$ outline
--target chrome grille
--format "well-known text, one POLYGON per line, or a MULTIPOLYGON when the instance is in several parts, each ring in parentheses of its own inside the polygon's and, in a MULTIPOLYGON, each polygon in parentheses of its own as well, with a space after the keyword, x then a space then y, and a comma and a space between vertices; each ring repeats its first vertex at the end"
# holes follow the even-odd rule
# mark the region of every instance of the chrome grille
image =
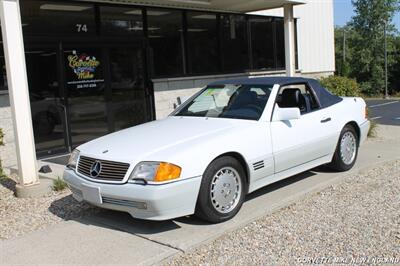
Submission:
POLYGON ((117 199, 103 196, 102 198, 102 202, 114 205, 118 205, 127 207, 131 207, 141 209, 147 209, 147 204, 144 202, 131 201, 129 200, 117 199))
POLYGON ((79 160, 77 169, 79 173, 90 178, 98 180, 117 181, 122 181, 125 176, 127 171, 129 167, 129 164, 125 163, 110 161, 104 160, 100 160, 83 156, 81 156, 79 160), (91 166, 97 161, 101 163, 101 170, 98 176, 96 177, 91 176, 90 172, 91 166))

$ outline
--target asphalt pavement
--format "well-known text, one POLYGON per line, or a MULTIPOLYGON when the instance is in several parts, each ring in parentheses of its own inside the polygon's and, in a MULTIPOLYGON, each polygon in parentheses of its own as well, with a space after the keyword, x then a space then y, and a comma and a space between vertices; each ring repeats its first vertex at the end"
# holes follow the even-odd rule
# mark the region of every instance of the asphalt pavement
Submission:
POLYGON ((393 125, 400 126, 400 99, 390 99, 386 100, 380 99, 374 100, 366 100, 367 105, 369 108, 369 114, 370 120, 372 120, 379 124, 386 125, 393 125))

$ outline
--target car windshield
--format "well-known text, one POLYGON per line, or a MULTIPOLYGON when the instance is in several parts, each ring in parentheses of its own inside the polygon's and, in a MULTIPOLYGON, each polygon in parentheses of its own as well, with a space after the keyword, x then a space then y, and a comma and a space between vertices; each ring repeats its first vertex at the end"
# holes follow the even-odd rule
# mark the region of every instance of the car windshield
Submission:
POLYGON ((257 120, 261 117, 271 92, 273 85, 237 85, 225 84, 227 85, 208 86, 196 97, 185 105, 174 115, 177 116, 213 117, 220 118, 229 118, 238 119, 257 120))

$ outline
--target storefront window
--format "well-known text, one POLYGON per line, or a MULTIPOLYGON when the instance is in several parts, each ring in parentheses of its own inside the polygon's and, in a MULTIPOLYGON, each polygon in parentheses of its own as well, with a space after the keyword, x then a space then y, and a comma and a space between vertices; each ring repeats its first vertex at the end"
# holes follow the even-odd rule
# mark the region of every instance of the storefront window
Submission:
POLYGON ((177 11, 158 9, 147 9, 148 35, 150 52, 152 59, 152 76, 162 76, 183 74, 183 43, 182 20, 182 11, 177 11))
POLYGON ((88 36, 92 36, 96 34, 95 20, 94 15, 94 6, 90 4, 80 4, 73 2, 28 1, 21 1, 21 12, 24 35, 31 36, 56 36, 69 37, 74 36, 79 37, 88 36))
POLYGON ((276 47, 277 59, 276 68, 279 69, 284 69, 285 67, 285 53, 284 34, 284 24, 283 19, 279 19, 274 19, 276 20, 275 24, 276 28, 276 47))
POLYGON ((189 73, 194 74, 214 73, 219 71, 220 67, 219 66, 218 45, 217 38, 217 15, 212 13, 194 12, 187 12, 187 35, 189 67, 189 73))
POLYGON ((114 36, 119 35, 125 37, 133 37, 143 38, 143 29, 142 10, 137 8, 105 7, 100 7, 101 27, 101 33, 103 36, 108 35, 114 36))
POLYGON ((122 47, 116 47, 109 50, 110 66, 110 74, 112 94, 112 101, 113 123, 114 130, 119 130, 146 122, 150 119, 147 110, 148 110, 145 91, 145 84, 146 82, 143 75, 144 73, 143 50, 136 48, 127 49, 122 47))
MULTIPOLYGON (((0 35, 0 92, 5 91, 8 89, 7 86, 6 67, 5 63, 5 59, 3 49, 3 44, 1 34, 0 35)), ((1 27, 0 29, 0 34, 1 32, 1 27)))
POLYGON ((0 87, 0 91, 4 91, 8 90, 7 84, 6 69, 5 63, 4 60, 4 56, 2 53, 0 56, 0 87))
MULTIPOLYGON (((233 14, 131 5, 118 5, 106 4, 101 1, 35 0, 20 0, 22 23, 32 116, 37 152, 44 155, 68 151, 83 143, 112 132, 146 122, 154 118, 151 82, 152 78, 207 75, 216 75, 224 73, 241 73, 250 69, 259 70, 285 69, 284 34, 283 18, 279 18, 240 14, 233 14)), ((0 92, 7 91, 6 69, 3 51, 0 46, 0 92)))
POLYGON ((275 69, 275 57, 274 40, 274 36, 272 18, 252 17, 250 20, 251 36, 252 52, 252 56, 253 68, 261 70, 264 69, 275 69))
POLYGON ((221 55, 223 71, 226 72, 236 72, 243 71, 249 68, 248 64, 249 62, 248 50, 246 17, 238 15, 221 15, 221 29, 222 33, 221 40, 221 55))

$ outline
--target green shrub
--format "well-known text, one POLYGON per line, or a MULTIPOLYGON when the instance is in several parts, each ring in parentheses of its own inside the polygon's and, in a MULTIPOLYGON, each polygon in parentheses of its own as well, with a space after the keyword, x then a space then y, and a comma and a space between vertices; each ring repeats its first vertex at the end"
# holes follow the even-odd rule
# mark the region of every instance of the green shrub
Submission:
POLYGON ((54 180, 53 183, 53 190, 56 191, 61 191, 67 188, 68 185, 67 184, 63 179, 59 178, 56 179, 58 180, 54 180))
POLYGON ((356 80, 345 77, 337 76, 328 76, 330 77, 322 78, 320 81, 322 86, 328 89, 329 91, 338 96, 346 96, 351 97, 360 95, 360 87, 356 80))
POLYGON ((370 127, 368 132, 368 136, 369 138, 373 138, 377 136, 377 123, 375 121, 371 121, 370 127))

